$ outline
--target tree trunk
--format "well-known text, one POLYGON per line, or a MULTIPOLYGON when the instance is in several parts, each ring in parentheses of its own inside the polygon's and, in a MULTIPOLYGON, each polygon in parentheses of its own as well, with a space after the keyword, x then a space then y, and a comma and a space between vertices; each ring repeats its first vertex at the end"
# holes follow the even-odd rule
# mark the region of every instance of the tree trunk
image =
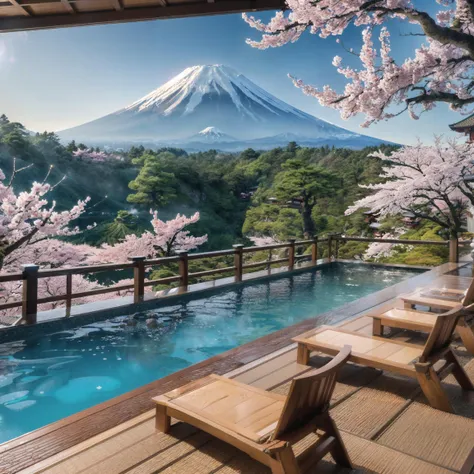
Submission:
POLYGON ((449 229, 449 262, 456 263, 458 263, 459 259, 459 246, 458 239, 460 232, 461 234, 461 229, 460 229, 456 227, 453 227, 449 229))
POLYGON ((312 217, 312 207, 306 203, 303 203, 302 211, 303 223, 303 229, 304 237, 307 239, 313 238, 315 231, 315 226, 312 217))

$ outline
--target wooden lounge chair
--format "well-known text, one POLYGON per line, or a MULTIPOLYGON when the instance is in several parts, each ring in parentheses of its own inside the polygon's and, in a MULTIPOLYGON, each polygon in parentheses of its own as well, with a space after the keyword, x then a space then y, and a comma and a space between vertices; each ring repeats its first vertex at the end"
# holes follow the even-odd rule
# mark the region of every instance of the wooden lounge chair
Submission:
POLYGON ((460 304, 464 306, 468 306, 474 303, 474 278, 473 278, 468 288, 464 291, 457 289, 446 289, 427 287, 406 295, 401 295, 400 298, 403 302, 406 309, 412 309, 414 305, 426 306, 433 309, 450 310, 456 307, 460 304))
POLYGON ((287 397, 244 384, 221 376, 210 375, 154 399, 156 403, 156 427, 159 431, 166 432, 170 429, 170 417, 186 422, 234 446, 270 468, 273 474, 299 474, 300 468, 304 471, 330 452, 337 464, 352 468, 351 462, 337 428, 328 411, 329 404, 336 382, 337 373, 350 356, 350 347, 344 346, 334 359, 322 368, 309 371, 293 380, 287 397), (324 432, 296 459, 292 447, 297 441, 318 430, 324 432))
MULTIPOLYGON (((384 327, 397 328, 423 332, 431 332, 435 324, 439 314, 413 310, 393 308, 380 314, 370 314, 364 315, 373 318, 373 335, 382 337, 384 334, 384 327)), ((464 345, 469 352, 474 355, 474 334, 473 329, 466 320, 465 316, 461 316, 457 322, 456 331, 459 335, 464 345)))
MULTIPOLYGON (((443 290, 426 288, 408 295, 402 295, 400 298, 404 305, 404 309, 398 308, 391 308, 390 310, 377 314, 368 313, 366 316, 373 318, 373 336, 383 336, 384 326, 390 327, 425 332, 431 332, 434 326, 439 313, 432 313, 413 309, 413 306, 418 305, 428 306, 432 309, 445 310, 450 310, 461 304, 465 307, 474 304, 474 278, 466 291, 453 289, 443 290), (446 296, 457 295, 461 296, 456 303, 454 298, 443 299, 443 292, 446 296), (435 297, 429 295, 430 290, 434 293, 435 297)), ((456 330, 467 350, 474 355, 474 332, 464 315, 459 318, 456 330)), ((472 318, 472 311, 470 315, 472 318)))
POLYGON ((450 347, 452 336, 458 320, 467 310, 462 305, 437 317, 432 330, 424 347, 416 345, 353 332, 334 327, 323 326, 292 339, 298 343, 298 350, 297 361, 301 364, 307 364, 309 359, 310 351, 318 351, 327 354, 336 354, 342 346, 348 344, 352 346, 352 351, 349 360, 354 363, 392 372, 417 379, 429 403, 435 408, 449 412, 454 412, 453 408, 441 384, 441 380, 451 372, 464 390, 474 390, 474 386, 450 347), (437 366, 435 371, 434 364, 441 360, 445 362, 437 366))

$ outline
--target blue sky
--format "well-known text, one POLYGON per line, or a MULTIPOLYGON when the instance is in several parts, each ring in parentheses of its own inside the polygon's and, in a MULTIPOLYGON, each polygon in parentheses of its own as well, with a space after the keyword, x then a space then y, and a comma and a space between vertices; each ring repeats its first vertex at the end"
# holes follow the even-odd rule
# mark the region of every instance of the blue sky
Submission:
MULTIPOLYGON (((258 34, 243 21, 240 14, 218 16, 39 31, 26 33, 0 35, 0 112, 36 131, 59 130, 83 123, 119 109, 148 93, 187 67, 199 64, 225 64, 234 68, 259 85, 283 100, 309 113, 351 130, 400 143, 414 143, 418 138, 425 142, 432 142, 434 134, 452 135, 447 124, 460 120, 461 116, 452 112, 443 104, 414 122, 406 115, 362 130, 359 126, 363 120, 362 116, 346 121, 340 119, 338 112, 320 106, 317 100, 303 95, 287 77, 288 72, 318 87, 328 83, 342 89, 344 82, 330 62, 337 53, 349 61, 357 61, 354 57, 348 58, 334 38, 322 39, 308 33, 297 43, 263 51, 254 49, 244 43, 247 37, 258 38, 258 34)), ((408 31, 405 23, 394 22, 390 25, 394 54, 398 60, 410 55, 420 38, 399 35, 408 31)), ((360 29, 352 28, 343 37, 345 47, 360 48, 360 29)), ((257 15, 266 20, 272 15, 268 12, 257 15)))

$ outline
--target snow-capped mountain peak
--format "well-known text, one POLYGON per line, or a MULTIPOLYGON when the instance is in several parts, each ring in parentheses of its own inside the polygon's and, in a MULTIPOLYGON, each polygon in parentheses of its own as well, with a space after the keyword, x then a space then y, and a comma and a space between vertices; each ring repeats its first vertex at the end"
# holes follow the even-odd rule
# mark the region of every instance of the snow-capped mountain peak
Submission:
POLYGON ((278 113, 278 109, 284 113, 291 113, 305 118, 304 113, 269 94, 244 76, 228 66, 220 65, 200 65, 187 68, 162 86, 130 105, 125 110, 143 111, 152 109, 159 110, 162 115, 169 115, 182 108, 182 115, 191 114, 202 102, 205 97, 210 94, 227 95, 231 97, 232 102, 238 111, 251 118, 256 119, 256 115, 249 106, 245 104, 241 93, 273 113, 278 113))
POLYGON ((210 126, 205 128, 199 132, 195 135, 189 138, 189 140, 194 141, 198 141, 206 143, 228 142, 235 141, 235 138, 223 132, 214 126, 210 126))
POLYGON ((200 135, 220 135, 224 132, 222 132, 220 130, 213 126, 209 126, 199 132, 200 135))
POLYGON ((295 134, 322 144, 338 142, 342 147, 346 141, 351 147, 379 143, 380 141, 351 132, 306 113, 282 101, 230 67, 219 65, 198 65, 190 67, 134 103, 118 111, 71 129, 59 133, 63 140, 80 140, 91 144, 128 143, 155 143, 192 141, 204 144, 209 143, 256 140, 286 134, 295 134), (219 125, 219 129, 209 126, 209 124, 219 125))

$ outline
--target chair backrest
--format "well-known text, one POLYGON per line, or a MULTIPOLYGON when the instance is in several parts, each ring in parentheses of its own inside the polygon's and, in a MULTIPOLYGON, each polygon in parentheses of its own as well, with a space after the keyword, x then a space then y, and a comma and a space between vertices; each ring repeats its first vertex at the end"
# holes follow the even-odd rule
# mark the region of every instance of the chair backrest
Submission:
POLYGON ((435 356, 438 352, 449 346, 451 342, 453 334, 459 319, 467 311, 465 307, 461 305, 459 305, 448 312, 438 315, 434 326, 429 335, 422 354, 420 358, 420 362, 425 362, 431 357, 435 356))
POLYGON ((473 278, 470 285, 469 286, 466 291, 464 297, 462 301, 462 305, 464 306, 468 306, 474 303, 474 278, 473 278))
POLYGON ((334 390, 339 369, 344 365, 350 356, 351 350, 351 346, 346 345, 330 362, 321 368, 313 370, 306 374, 293 379, 286 402, 271 439, 276 439, 283 434, 299 428, 307 424, 312 418, 328 409, 330 400, 334 390))

